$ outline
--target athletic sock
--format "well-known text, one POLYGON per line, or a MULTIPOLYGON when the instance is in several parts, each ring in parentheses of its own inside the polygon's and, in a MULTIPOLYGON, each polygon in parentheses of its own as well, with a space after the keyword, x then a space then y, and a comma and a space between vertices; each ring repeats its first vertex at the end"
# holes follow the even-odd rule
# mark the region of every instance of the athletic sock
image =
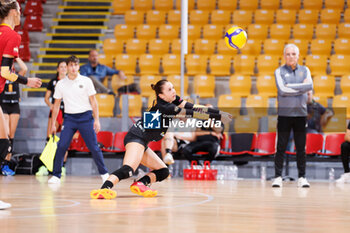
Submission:
POLYGON ((112 189, 114 185, 113 184, 111 181, 107 180, 108 181, 105 181, 101 188, 102 189, 106 189, 104 188, 111 189, 112 189))
POLYGON ((6 160, 4 160, 2 164, 3 165, 9 165, 10 163, 10 161, 6 160))
POLYGON ((166 153, 170 153, 171 155, 172 150, 167 148, 165 149, 166 153))
POLYGON ((142 182, 143 184, 147 186, 147 185, 151 183, 151 180, 149 176, 147 175, 144 176, 138 180, 138 182, 142 182))

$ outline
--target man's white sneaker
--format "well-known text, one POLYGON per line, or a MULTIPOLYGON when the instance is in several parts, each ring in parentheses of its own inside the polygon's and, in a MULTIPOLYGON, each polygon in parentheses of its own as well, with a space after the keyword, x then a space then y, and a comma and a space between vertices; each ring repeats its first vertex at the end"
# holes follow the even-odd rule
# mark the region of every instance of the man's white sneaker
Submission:
POLYGON ((166 153, 166 155, 165 155, 163 160, 165 164, 169 165, 174 164, 174 160, 173 157, 171 153, 166 153))
POLYGON ((101 175, 101 177, 103 181, 103 183, 109 178, 109 174, 108 173, 104 173, 106 174, 101 175))
POLYGON ((60 184, 61 182, 60 178, 56 177, 57 176, 52 176, 48 181, 49 184, 60 184))
POLYGON ((310 185, 307 180, 306 178, 302 177, 301 176, 298 180, 298 184, 297 186, 301 188, 309 188, 310 186, 310 185))
POLYGON ((11 207, 11 204, 9 203, 5 203, 7 202, 0 201, 0 210, 6 209, 11 207))
POLYGON ((278 177, 276 177, 273 182, 272 185, 273 188, 278 188, 282 187, 282 177, 280 176, 278 177))
POLYGON ((343 174, 342 174, 340 178, 336 180, 336 183, 340 184, 349 183, 350 183, 350 173, 345 173, 343 174))

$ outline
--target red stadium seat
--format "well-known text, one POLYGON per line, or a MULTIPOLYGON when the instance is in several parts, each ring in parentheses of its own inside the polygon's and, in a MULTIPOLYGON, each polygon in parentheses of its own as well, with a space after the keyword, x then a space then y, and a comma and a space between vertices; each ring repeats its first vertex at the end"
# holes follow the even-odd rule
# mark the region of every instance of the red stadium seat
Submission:
POLYGON ((116 132, 114 136, 113 147, 113 152, 125 152, 124 139, 127 133, 128 132, 116 132))
POLYGON ((75 138, 73 136, 73 138, 69 147, 68 150, 81 151, 84 145, 84 142, 81 136, 80 135, 80 134, 77 130, 78 136, 79 137, 75 138))
POLYGON ((43 9, 41 0, 29 0, 26 4, 25 9, 23 13, 23 15, 27 16, 36 15, 42 16, 43 14, 43 9))
POLYGON ((322 134, 308 133, 306 139, 306 153, 307 155, 316 154, 320 151, 322 150, 323 146, 324 139, 322 134))
POLYGON ((157 141, 151 141, 148 145, 148 147, 154 151, 161 151, 161 140, 157 141))
POLYGON ((110 151, 113 145, 113 133, 109 131, 99 131, 97 135, 97 139, 98 143, 102 144, 103 147, 100 149, 103 151, 110 151))
POLYGON ((27 16, 24 23, 23 29, 30 31, 42 31, 43 27, 43 23, 41 17, 39 16, 27 16))
POLYGON ((22 60, 26 62, 30 61, 31 55, 29 47, 29 42, 25 43, 21 43, 19 47, 19 56, 22 60))
POLYGON ((89 152, 89 150, 86 145, 84 140, 80 133, 79 133, 78 137, 77 141, 78 139, 77 145, 80 146, 77 150, 77 151, 84 152, 89 152))
POLYGON ((21 43, 28 43, 30 42, 29 35, 27 30, 20 29, 16 32, 20 35, 21 35, 21 43))
MULTIPOLYGON (((305 151, 306 155, 315 155, 319 153, 321 153, 321 151, 323 147, 323 143, 324 141, 323 136, 322 134, 312 133, 308 133, 306 136, 306 140, 305 151)), ((294 147, 294 151, 286 151, 286 154, 292 155, 296 155, 295 149, 294 147)))
POLYGON ((254 150, 255 142, 255 137, 256 137, 254 133, 231 133, 229 137, 229 145, 231 145, 227 148, 222 149, 220 152, 221 154, 230 155, 239 155, 248 154, 253 148, 254 150))
POLYGON ((332 156, 337 156, 341 154, 341 145, 345 140, 344 141, 345 134, 343 133, 337 133, 335 134, 330 134, 326 136, 324 150, 326 152, 318 152, 319 155, 332 156))
POLYGON ((259 133, 257 137, 254 151, 249 151, 248 153, 252 155, 260 156, 264 156, 273 155, 276 153, 276 132, 268 132, 264 133, 259 133))

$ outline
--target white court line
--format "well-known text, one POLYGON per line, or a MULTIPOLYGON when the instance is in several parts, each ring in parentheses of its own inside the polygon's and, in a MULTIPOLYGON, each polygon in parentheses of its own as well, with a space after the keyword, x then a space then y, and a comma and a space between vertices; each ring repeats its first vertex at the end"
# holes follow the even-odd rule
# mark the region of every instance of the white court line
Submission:
MULTIPOLYGON (((9 219, 14 219, 33 218, 54 217, 71 216, 75 216, 80 215, 78 216, 87 215, 91 215, 108 214, 125 213, 132 212, 136 212, 167 209, 177 208, 193 206, 204 204, 213 200, 214 198, 213 196, 202 193, 196 192, 191 192, 194 194, 206 197, 206 199, 202 201, 183 204, 172 206, 166 206, 156 207, 137 209, 126 210, 112 211, 97 212, 79 213, 73 213, 59 214, 39 215, 16 216, 10 217, 6 217, 9 219)), ((75 202, 78 203, 77 205, 81 203, 79 202, 75 202)), ((66 199, 62 199, 60 200, 64 200, 66 199)), ((51 208, 55 208, 57 207, 53 207, 51 208)), ((38 208, 36 209, 40 209, 42 208, 38 208)), ((56 200, 58 199, 53 199, 56 200)), ((62 208, 64 207, 59 207, 62 208)))
MULTIPOLYGON (((63 208, 67 208, 77 206, 81 204, 80 202, 72 200, 62 199, 40 198, 36 198, 25 196, 18 194, 13 194, 12 198, 15 195, 22 199, 31 199, 43 201, 48 200, 57 201, 61 201, 70 202, 73 204, 61 205, 49 207, 38 207, 32 208, 34 207, 28 208, 12 208, 8 210, 15 211, 22 210, 20 211, 27 210, 37 210, 48 209, 63 208)), ((15 199, 17 198, 16 196, 15 199)))

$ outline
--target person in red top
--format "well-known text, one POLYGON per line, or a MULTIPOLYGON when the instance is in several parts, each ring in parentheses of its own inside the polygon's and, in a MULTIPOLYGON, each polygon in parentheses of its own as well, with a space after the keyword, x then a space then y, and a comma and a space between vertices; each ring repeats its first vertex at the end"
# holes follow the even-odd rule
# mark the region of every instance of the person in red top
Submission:
MULTIPOLYGON (((20 24, 20 14, 21 16, 19 5, 16 0, 0 0, 0 22, 1 20, 0 29, 0 62, 1 66, 0 75, 0 93, 3 92, 6 80, 19 83, 24 84, 30 87, 41 87, 41 80, 38 78, 28 78, 24 76, 17 74, 12 70, 14 59, 18 57, 19 53, 19 49, 21 38, 19 34, 13 30, 15 26, 20 24)), ((10 142, 8 138, 8 131, 7 133, 3 112, 0 107, 0 164, 4 160, 6 156, 11 150, 10 142)), ((0 201, 0 209, 4 209, 12 206, 8 203, 0 201)))

